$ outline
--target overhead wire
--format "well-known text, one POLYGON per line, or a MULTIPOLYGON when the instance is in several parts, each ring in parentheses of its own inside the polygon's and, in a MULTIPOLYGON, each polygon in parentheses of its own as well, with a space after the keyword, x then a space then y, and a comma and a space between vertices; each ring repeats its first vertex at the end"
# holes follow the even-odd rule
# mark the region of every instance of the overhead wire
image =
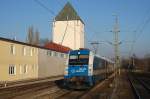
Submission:
MULTIPOLYGON (((53 15, 56 16, 55 12, 46 6, 40 1, 38 0, 34 0, 37 4, 44 8, 45 10, 49 12, 53 15)), ((63 35, 62 39, 60 43, 62 44, 64 40, 66 33, 67 28, 69 27, 74 28, 73 26, 68 25, 68 21, 67 24, 67 25, 64 23, 66 25, 65 30, 65 31, 63 35)), ((100 32, 97 32, 94 30, 93 29, 90 25, 86 24, 88 26, 88 30, 89 29, 94 32, 92 32, 94 36, 96 34, 100 32)), ((58 4, 62 7, 63 7, 63 4, 61 2, 57 0, 58 4)), ((84 36, 87 41, 90 41, 92 39, 88 39, 86 35, 84 36)), ((55 20, 54 21, 55 23, 55 20)), ((92 38, 92 37, 91 36, 91 38, 92 38)))
POLYGON ((54 11, 45 6, 43 3, 38 0, 33 0, 42 7, 53 15, 55 16, 56 15, 54 11))
POLYGON ((148 18, 147 18, 147 14, 150 10, 149 8, 148 11, 146 11, 146 13, 144 17, 145 18, 144 22, 142 21, 137 27, 135 31, 135 34, 133 39, 133 43, 131 44, 131 48, 129 52, 129 57, 131 57, 133 53, 134 48, 137 41, 137 42, 140 37, 144 33, 143 31, 144 31, 145 28, 146 28, 146 25, 150 22, 150 16, 148 16, 148 18), (147 19, 146 18, 147 18, 147 19), (146 20, 146 21, 145 21, 146 20))
POLYGON ((67 33, 68 23, 68 19, 67 22, 65 30, 62 38, 61 44, 61 46, 63 42, 66 34, 67 33))
MULTIPOLYGON (((56 16, 55 12, 47 7, 42 3, 38 0, 33 0, 47 11, 51 13, 52 15, 56 16)), ((66 33, 68 27, 71 27, 71 26, 68 25, 68 19, 67 21, 67 25, 64 23, 66 25, 64 33, 62 39, 60 43, 62 44, 64 40, 66 33)), ((60 5, 61 5, 61 3, 57 3, 60 5)), ((56 20, 52 21, 55 22, 55 21, 56 20)), ((72 27, 72 28, 73 28, 74 27, 72 27)))

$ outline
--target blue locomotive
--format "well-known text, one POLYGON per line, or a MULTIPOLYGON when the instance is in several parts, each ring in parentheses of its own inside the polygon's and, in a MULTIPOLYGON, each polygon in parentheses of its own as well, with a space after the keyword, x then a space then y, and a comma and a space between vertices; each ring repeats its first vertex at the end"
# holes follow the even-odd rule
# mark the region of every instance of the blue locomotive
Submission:
POLYGON ((64 77, 65 81, 65 85, 69 86, 69 87, 77 89, 80 88, 86 88, 92 86, 97 82, 105 78, 106 76, 106 74, 108 74, 113 71, 113 62, 111 60, 104 58, 106 57, 101 57, 93 54, 92 51, 91 51, 87 49, 81 49, 79 50, 73 50, 69 52, 69 57, 68 55, 67 63, 65 69, 64 77))

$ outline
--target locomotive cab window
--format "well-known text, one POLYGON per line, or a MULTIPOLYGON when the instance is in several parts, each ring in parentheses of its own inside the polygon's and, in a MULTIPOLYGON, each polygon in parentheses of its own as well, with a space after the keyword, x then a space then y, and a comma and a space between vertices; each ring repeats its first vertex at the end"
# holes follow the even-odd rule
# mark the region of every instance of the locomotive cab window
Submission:
POLYGON ((78 59, 78 56, 76 55, 70 55, 70 59, 78 59))
POLYGON ((79 55, 79 59, 88 59, 89 57, 89 55, 79 55))
POLYGON ((69 58, 69 65, 88 65, 89 59, 89 55, 83 55, 77 54, 79 55, 70 55, 69 58))

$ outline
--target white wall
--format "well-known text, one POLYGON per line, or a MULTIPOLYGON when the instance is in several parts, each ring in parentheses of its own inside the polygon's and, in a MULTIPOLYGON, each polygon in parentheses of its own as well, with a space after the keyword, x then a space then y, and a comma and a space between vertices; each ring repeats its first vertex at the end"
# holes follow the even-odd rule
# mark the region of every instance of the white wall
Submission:
MULTIPOLYGON (((60 56, 61 53, 57 52, 57 56, 54 55, 54 52, 56 51, 51 51, 52 53, 52 55, 48 55, 47 52, 48 51, 49 51, 51 50, 39 49, 38 64, 38 77, 41 78, 47 77, 58 76, 63 76, 64 74, 65 63, 66 59, 60 56)), ((63 54, 66 55, 68 54, 63 54)))
POLYGON ((69 47, 72 49, 75 49, 84 48, 84 24, 79 20, 71 20, 67 21, 55 21, 53 24, 53 42, 60 44, 61 44, 65 31, 66 29, 66 32, 62 45, 69 47), (67 25, 68 22, 68 27, 67 25), (66 28, 67 26, 67 30, 66 28))

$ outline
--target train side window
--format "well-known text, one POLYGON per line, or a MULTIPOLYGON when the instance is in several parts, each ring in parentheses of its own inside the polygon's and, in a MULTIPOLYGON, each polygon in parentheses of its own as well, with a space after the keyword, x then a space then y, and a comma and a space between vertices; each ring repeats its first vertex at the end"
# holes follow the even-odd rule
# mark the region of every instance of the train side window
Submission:
POLYGON ((95 69, 102 68, 102 62, 101 64, 102 61, 96 57, 94 57, 94 64, 93 64, 95 69))

